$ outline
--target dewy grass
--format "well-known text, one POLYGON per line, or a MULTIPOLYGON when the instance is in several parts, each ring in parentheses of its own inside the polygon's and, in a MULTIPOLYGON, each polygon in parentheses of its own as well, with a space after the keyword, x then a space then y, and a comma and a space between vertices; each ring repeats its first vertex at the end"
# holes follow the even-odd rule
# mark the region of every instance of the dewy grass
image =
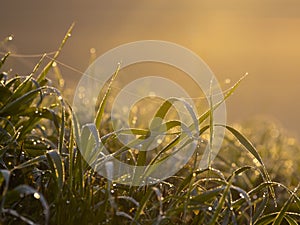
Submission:
MULTIPOLYGON (((4 72, 0 74, 0 194, 0 222, 6 224, 181 224, 299 224, 300 220, 299 176, 298 172, 300 168, 299 146, 290 142, 286 137, 278 135, 274 137, 266 125, 265 133, 251 129, 238 129, 226 125, 227 133, 221 151, 207 169, 198 169, 197 165, 202 151, 207 143, 204 135, 209 136, 213 122, 205 123, 219 103, 197 118, 201 128, 198 132, 201 138, 196 152, 188 164, 173 176, 156 184, 139 187, 121 185, 107 180, 93 171, 80 154, 79 148, 86 147, 92 149, 99 140, 114 147, 110 156, 117 157, 125 153, 131 164, 154 165, 170 155, 168 151, 177 143, 185 144, 188 134, 179 135, 177 127, 182 127, 182 122, 173 120, 163 124, 170 138, 170 142, 163 148, 157 151, 157 155, 148 162, 145 157, 135 153, 129 146, 122 146, 115 141, 118 133, 125 135, 132 132, 138 135, 138 139, 133 144, 140 143, 149 136, 149 130, 134 128, 118 131, 102 130, 109 121, 103 120, 105 114, 104 107, 109 90, 99 109, 96 120, 97 126, 104 135, 99 138, 92 127, 87 127, 81 131, 71 109, 57 88, 48 86, 47 74, 69 36, 71 27, 55 57, 35 79, 44 57, 38 63, 31 75, 10 77, 4 72), (83 134, 90 138, 81 146, 79 142, 83 134), (243 135, 243 131, 248 134, 248 139, 243 135), (274 197, 279 205, 274 204, 274 197), (263 137, 260 142, 257 137, 263 137), (254 140, 253 144, 248 140, 254 140)), ((166 101, 157 111, 157 117, 164 118, 170 107, 166 101)), ((225 100, 233 93, 241 81, 238 81, 225 96, 225 100)), ((0 67, 4 64, 9 54, 1 59, 0 67)), ((186 124, 187 131, 191 128, 186 124)), ((158 127, 153 123, 153 129, 158 127)))

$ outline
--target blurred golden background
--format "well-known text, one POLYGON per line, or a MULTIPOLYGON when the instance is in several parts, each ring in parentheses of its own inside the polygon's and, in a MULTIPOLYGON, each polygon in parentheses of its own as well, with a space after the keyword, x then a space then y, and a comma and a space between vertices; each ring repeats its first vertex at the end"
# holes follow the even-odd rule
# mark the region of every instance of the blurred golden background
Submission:
MULTIPOLYGON (((230 123, 247 120, 257 115, 265 115, 277 120, 295 136, 300 137, 300 106, 298 99, 300 92, 300 1, 294 0, 225 0, 157 1, 133 0, 123 1, 119 0, 101 1, 97 0, 79 1, 36 1, 32 0, 20 1, 2 1, 0 19, 0 40, 11 34, 15 35, 13 40, 6 45, 3 51, 8 50, 18 54, 32 54, 48 52, 56 50, 70 24, 75 20, 76 24, 72 37, 65 46, 59 61, 80 71, 84 72, 90 62, 90 49, 96 50, 97 56, 121 44, 146 39, 155 39, 173 42, 185 46, 199 55, 210 67, 222 85, 225 90, 247 72, 250 74, 227 103, 228 119, 230 123)), ((18 58, 10 57, 5 68, 13 68, 13 73, 25 74, 30 72, 39 59, 22 57, 18 58)), ((59 65, 60 70, 67 81, 67 86, 73 88, 80 79, 81 74, 67 67, 59 65)))

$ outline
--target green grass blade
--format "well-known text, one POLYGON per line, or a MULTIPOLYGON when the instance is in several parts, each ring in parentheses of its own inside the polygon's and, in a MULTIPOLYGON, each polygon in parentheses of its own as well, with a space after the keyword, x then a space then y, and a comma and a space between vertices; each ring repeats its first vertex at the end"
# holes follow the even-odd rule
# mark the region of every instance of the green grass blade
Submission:
POLYGON ((53 62, 55 62, 67 40, 68 40, 71 35, 73 29, 75 25, 75 23, 72 23, 65 36, 58 49, 55 54, 51 60, 45 67, 42 72, 38 75, 37 82, 40 83, 44 80, 47 74, 52 66, 53 62))
POLYGON ((13 168, 13 170, 22 169, 32 166, 34 166, 47 159, 46 155, 40 155, 36 157, 28 160, 23 163, 18 165, 13 168))
MULTIPOLYGON (((56 181, 59 193, 61 190, 62 192, 62 190, 64 183, 65 177, 64 166, 60 156, 57 151, 53 150, 48 152, 47 153, 47 158, 55 181, 56 181)), ((58 195, 57 197, 59 197, 58 195)))
MULTIPOLYGON (((139 217, 140 219, 141 214, 145 213, 143 212, 150 198, 153 193, 153 189, 151 188, 149 188, 139 203, 139 207, 138 207, 134 216, 134 221, 138 221, 139 217)), ((133 224, 132 222, 131 224, 133 224)))
MULTIPOLYGON (((246 74, 238 80, 229 90, 224 96, 224 99, 223 99, 217 103, 213 106, 213 111, 217 109, 221 104, 225 102, 225 100, 229 98, 235 91, 243 80, 245 79, 248 74, 246 74)), ((198 123, 201 124, 208 118, 209 118, 211 109, 209 109, 198 118, 198 123)))
MULTIPOLYGON (((262 166, 263 170, 264 177, 266 181, 270 182, 271 180, 267 170, 259 154, 256 149, 248 139, 238 131, 234 128, 230 126, 226 125, 219 125, 224 127, 232 133, 237 139, 251 154, 260 164, 262 166)), ((274 188, 271 186, 269 190, 270 190, 271 195, 273 198, 276 205, 276 200, 274 188)))
POLYGON ((8 115, 12 112, 17 112, 20 110, 20 106, 24 105, 28 105, 28 102, 30 102, 37 96, 40 91, 44 89, 45 88, 39 88, 30 91, 18 98, 12 101, 7 104, 4 105, 0 110, 0 115, 8 115))
MULTIPOLYGON (((9 201, 9 202, 13 201, 17 201, 20 197, 21 196, 33 195, 36 200, 39 200, 44 210, 43 211, 43 212, 45 216, 45 224, 48 224, 49 220, 50 212, 48 204, 44 196, 36 190, 33 188, 27 185, 20 185, 13 189, 14 190, 9 191, 5 197, 5 201, 9 201)), ((17 217, 25 222, 30 220, 25 217, 24 217, 16 211, 12 209, 5 209, 4 212, 9 213, 12 215, 17 217)), ((29 224, 33 224, 35 223, 31 223, 29 224)))
POLYGON ((289 224, 290 225, 298 225, 298 222, 293 218, 289 215, 285 215, 285 219, 289 224))
POLYGON ((104 112, 105 107, 110 93, 112 88, 113 83, 118 74, 121 65, 119 63, 116 71, 112 77, 110 81, 107 89, 105 93, 103 98, 102 99, 97 112, 96 114, 94 124, 95 122, 96 128, 98 128, 99 130, 100 127, 104 112))
POLYGON ((209 223, 209 225, 213 225, 217 223, 217 220, 219 216, 225 202, 226 197, 230 190, 231 186, 231 185, 233 181, 234 176, 232 176, 225 188, 219 201, 215 211, 209 223))
POLYGON ((0 69, 1 69, 9 55, 10 55, 10 52, 7 53, 1 58, 0 63, 0 69))
MULTIPOLYGON (((8 190, 9 185, 10 177, 11 172, 9 170, 1 169, 0 172, 2 177, 1 178, 1 185, 0 185, 1 187, 4 179, 5 184, 2 192, 2 197, 5 196, 8 190)), ((2 205, 2 202, 1 203, 2 205)))
POLYGON ((263 216, 259 219, 258 219, 254 225, 267 225, 273 222, 274 221, 277 214, 277 212, 275 213, 270 213, 263 216))
POLYGON ((61 155, 63 151, 63 147, 65 132, 65 108, 66 107, 62 106, 61 113, 62 114, 61 118, 61 122, 59 132, 58 148, 58 151, 61 155))
MULTIPOLYGON (((291 204, 293 203, 294 195, 290 195, 290 196, 283 206, 280 211, 277 215, 273 223, 273 225, 280 225, 282 222, 291 204)), ((298 191, 300 185, 297 186, 299 187, 297 187, 295 192, 297 192, 297 189, 298 191)))

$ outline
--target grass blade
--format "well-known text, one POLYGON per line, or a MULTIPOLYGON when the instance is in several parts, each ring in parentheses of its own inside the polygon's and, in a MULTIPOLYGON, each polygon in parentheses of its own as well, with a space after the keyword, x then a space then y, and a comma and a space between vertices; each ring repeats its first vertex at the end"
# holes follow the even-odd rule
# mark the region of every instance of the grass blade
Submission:
POLYGON ((10 52, 7 53, 1 58, 0 63, 0 69, 1 69, 6 60, 10 54, 10 52))
MULTIPOLYGON (((59 192, 62 190, 64 183, 65 178, 64 167, 63 163, 60 156, 57 151, 53 150, 48 152, 47 153, 47 158, 55 180, 56 181, 59 192)), ((59 197, 59 196, 60 195, 56 196, 59 197)))
POLYGON ((112 77, 110 81, 107 89, 104 95, 104 96, 101 101, 100 105, 96 114, 94 124, 95 122, 96 128, 100 128, 101 123, 103 116, 105 107, 110 93, 112 88, 112 85, 114 81, 117 76, 120 69, 120 65, 119 63, 116 71, 112 77))
POLYGON ((61 51, 67 40, 71 37, 71 33, 75 25, 75 23, 72 23, 65 36, 58 49, 55 54, 51 60, 45 67, 42 72, 38 75, 37 82, 40 83, 44 80, 52 65, 55 61, 59 55, 61 51))
MULTIPOLYGON (((218 125, 224 127, 232 133, 238 140, 251 154, 260 164, 262 166, 263 170, 264 177, 266 181, 270 182, 271 180, 266 168, 259 154, 256 149, 248 139, 238 131, 234 128, 230 126, 226 125, 218 125)), ((274 188, 271 186, 269 189, 272 197, 273 197, 275 203, 276 205, 276 200, 274 188)))

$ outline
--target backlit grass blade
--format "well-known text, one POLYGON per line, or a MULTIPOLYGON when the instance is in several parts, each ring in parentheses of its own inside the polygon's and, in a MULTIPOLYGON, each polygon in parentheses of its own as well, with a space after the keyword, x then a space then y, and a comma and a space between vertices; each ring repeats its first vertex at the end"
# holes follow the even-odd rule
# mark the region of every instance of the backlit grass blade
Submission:
POLYGON ((1 58, 0 63, 0 69, 1 69, 9 55, 10 55, 10 52, 7 53, 1 58))
POLYGON ((30 91, 26 93, 20 97, 10 102, 9 103, 4 105, 0 110, 0 116, 3 115, 3 116, 8 115, 12 112, 16 112, 19 111, 21 105, 22 106, 27 105, 27 103, 32 101, 38 94, 41 90, 46 89, 44 88, 39 88, 30 91))
POLYGON ((36 157, 26 161, 25 162, 14 167, 13 170, 22 169, 32 166, 39 164, 41 162, 46 160, 47 159, 46 155, 40 155, 36 157))
POLYGON ((285 215, 285 219, 289 224, 290 225, 299 225, 299 224, 294 218, 289 215, 285 215))
POLYGON ((216 224, 221 211, 225 202, 226 197, 230 190, 231 185, 233 181, 234 176, 232 176, 228 182, 228 185, 227 183, 226 187, 222 193, 222 195, 215 210, 213 215, 209 223, 209 225, 213 225, 216 224))
MULTIPOLYGON (((213 106, 213 111, 218 108, 221 104, 225 102, 225 100, 231 96, 235 91, 243 80, 245 79, 248 74, 246 74, 238 80, 229 90, 224 96, 224 99, 223 99, 217 103, 213 106)), ((210 116, 210 113, 211 109, 209 109, 198 118, 198 123, 201 124, 210 116)))
MULTIPOLYGON (((230 126, 226 125, 219 125, 224 127, 232 133, 237 139, 251 154, 260 164, 262 166, 263 170, 264 177, 266 181, 271 181, 270 177, 266 168, 259 154, 255 148, 252 144, 247 138, 234 128, 230 126)), ((270 193, 273 198, 276 205, 276 199, 274 189, 273 187, 270 187, 270 193)))
POLYGON ((61 108, 61 122, 59 132, 58 149, 58 150, 61 155, 63 151, 63 147, 65 132, 65 108, 63 105, 61 108))
POLYGON ((118 74, 121 65, 119 63, 118 66, 108 85, 107 89, 102 99, 97 112, 96 114, 94 124, 95 122, 96 128, 98 128, 99 130, 100 127, 104 112, 105 107, 110 93, 112 88, 113 83, 118 74))
MULTIPOLYGON (((14 190, 9 191, 5 197, 5 201, 9 201, 9 202, 13 201, 17 201, 20 197, 21 196, 33 195, 33 196, 36 200, 40 202, 43 208, 43 213, 45 216, 45 224, 48 224, 49 220, 50 212, 48 204, 44 196, 36 190, 33 188, 27 185, 20 185, 13 189, 14 190)), ((34 224, 31 220, 26 217, 22 216, 21 214, 14 210, 9 208, 2 209, 3 214, 4 213, 11 214, 11 215, 16 217, 29 224, 34 224)))
POLYGON ((63 187, 65 178, 64 166, 60 156, 57 151, 53 150, 46 153, 47 157, 50 167, 52 171, 53 177, 57 184, 58 190, 59 191, 61 191, 63 187))
MULTIPOLYGON (((293 202, 294 196, 292 195, 290 195, 289 199, 285 202, 283 206, 280 210, 280 211, 277 215, 272 225, 280 225, 282 222, 284 218, 286 213, 288 210, 290 206, 293 202)), ((298 185, 298 186, 295 190, 296 193, 300 186, 300 185, 298 185)))
POLYGON ((71 37, 71 33, 75 25, 75 23, 72 23, 65 36, 58 49, 55 54, 51 60, 45 67, 41 73, 39 75, 37 79, 38 83, 40 83, 44 80, 52 65, 55 61, 59 55, 62 49, 69 37, 71 37))
POLYGON ((267 214, 263 216, 256 221, 254 225, 266 225, 270 224, 274 221, 277 214, 277 213, 278 212, 274 213, 267 214))
POLYGON ((256 209, 253 215, 253 219, 252 217, 254 224, 255 224, 258 219, 264 214, 266 208, 269 201, 269 198, 266 196, 261 198, 261 202, 257 205, 256 205, 255 209, 256 209))
POLYGON ((208 162, 208 166, 211 167, 211 156, 213 149, 214 130, 214 108, 213 104, 212 87, 212 81, 211 79, 210 88, 209 105, 210 109, 209 112, 209 128, 210 130, 209 135, 210 133, 209 144, 208 162))
MULTIPOLYGON (((150 198, 153 193, 153 189, 151 188, 149 188, 145 194, 144 194, 142 199, 141 199, 139 203, 139 207, 138 207, 134 216, 134 221, 138 221, 140 217, 144 212, 143 212, 150 198)), ((133 224, 133 223, 134 222, 130 223, 133 224)))
MULTIPOLYGON (((38 62, 30 75, 26 77, 24 81, 19 85, 18 86, 14 91, 12 96, 8 99, 8 103, 11 100, 15 99, 21 96, 29 91, 33 88, 33 83, 34 81, 33 76, 34 74, 38 69, 42 62, 45 57, 45 53, 41 58, 39 62, 38 62)), ((38 85, 38 83, 36 84, 38 85)), ((38 86, 36 87, 38 88, 38 86)))
MULTIPOLYGON (((2 184, 4 180, 4 185, 2 193, 2 197, 5 196, 8 190, 9 185, 10 177, 11 172, 9 170, 1 169, 0 171, 2 178, 1 176, 0 182, 1 180, 0 185, 1 188, 2 186, 2 184)), ((2 202, 1 203, 2 205, 2 202)))

